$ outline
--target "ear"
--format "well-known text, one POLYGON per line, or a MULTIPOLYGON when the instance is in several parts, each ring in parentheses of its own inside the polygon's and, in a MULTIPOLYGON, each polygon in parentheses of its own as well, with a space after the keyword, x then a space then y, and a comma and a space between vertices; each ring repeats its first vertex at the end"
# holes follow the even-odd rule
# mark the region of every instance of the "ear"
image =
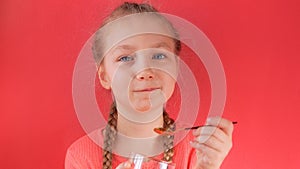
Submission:
POLYGON ((110 90, 111 88, 111 81, 108 75, 105 71, 103 65, 100 65, 99 68, 98 73, 100 82, 103 88, 110 90))

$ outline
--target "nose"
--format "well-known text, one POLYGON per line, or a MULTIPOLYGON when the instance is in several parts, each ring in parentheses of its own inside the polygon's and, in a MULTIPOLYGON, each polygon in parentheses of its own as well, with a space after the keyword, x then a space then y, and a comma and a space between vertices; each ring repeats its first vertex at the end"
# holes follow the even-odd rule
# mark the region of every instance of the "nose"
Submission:
POLYGON ((150 69, 146 69, 142 71, 137 74, 136 77, 138 80, 150 80, 154 79, 154 74, 152 70, 150 69))

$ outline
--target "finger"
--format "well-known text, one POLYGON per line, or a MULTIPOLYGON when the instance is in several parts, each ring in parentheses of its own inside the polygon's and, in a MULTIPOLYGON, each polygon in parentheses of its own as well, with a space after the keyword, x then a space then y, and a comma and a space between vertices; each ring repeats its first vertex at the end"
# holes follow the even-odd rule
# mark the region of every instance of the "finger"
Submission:
POLYGON ((115 169, 130 169, 131 167, 131 162, 130 161, 126 161, 126 162, 119 164, 117 168, 115 169))
POLYGON ((226 134, 224 131, 219 128, 218 128, 214 131, 213 136, 215 137, 219 140, 224 143, 224 142, 228 141, 228 138, 230 140, 232 138, 227 135, 226 134))
POLYGON ((212 118, 208 118, 207 123, 207 124, 212 125, 218 126, 218 127, 226 133, 226 135, 231 136, 233 131, 234 125, 233 127, 232 121, 230 121, 226 119, 219 117, 210 117, 212 118))
POLYGON ((209 134, 207 135, 203 134, 199 135, 201 136, 195 137, 194 141, 196 141, 200 143, 204 144, 218 151, 222 151, 224 149, 230 148, 232 145, 232 141, 230 137, 225 134, 222 130, 217 128, 213 134, 209 134))
POLYGON ((210 138, 206 140, 203 144, 219 152, 221 152, 225 147, 226 146, 225 143, 220 141, 220 140, 213 136, 210 137, 210 138))
POLYGON ((196 141, 200 141, 198 142, 203 143, 211 137, 215 137, 217 139, 221 142, 224 143, 228 142, 232 140, 232 136, 225 135, 227 134, 222 130, 218 128, 215 128, 214 131, 212 131, 205 129, 207 130, 203 130, 202 129, 201 134, 195 136, 195 138, 200 138, 196 141))
POLYGON ((195 168, 203 168, 203 166, 210 165, 211 163, 211 162, 207 155, 204 155, 206 154, 202 151, 198 150, 195 151, 197 159, 196 165, 197 167, 197 165, 200 166, 195 168))
MULTIPOLYGON (((218 157, 221 153, 212 148, 207 146, 207 145, 200 143, 195 142, 191 142, 191 146, 197 150, 199 155, 200 153, 202 158, 203 157, 206 156, 208 160, 209 159, 212 160, 212 159, 217 158, 218 158, 218 157)), ((207 161, 210 163, 212 163, 212 161, 207 161)))
POLYGON ((225 151, 231 148, 232 146, 232 142, 231 138, 230 138, 226 135, 221 130, 221 133, 223 133, 224 137, 220 138, 218 138, 214 135, 202 135, 198 137, 196 137, 193 141, 204 144, 216 150, 217 151, 221 152, 225 150, 225 151))
POLYGON ((193 135, 196 137, 200 136, 201 135, 212 135, 216 129, 218 127, 210 126, 202 126, 204 127, 199 127, 199 128, 193 131, 193 135))

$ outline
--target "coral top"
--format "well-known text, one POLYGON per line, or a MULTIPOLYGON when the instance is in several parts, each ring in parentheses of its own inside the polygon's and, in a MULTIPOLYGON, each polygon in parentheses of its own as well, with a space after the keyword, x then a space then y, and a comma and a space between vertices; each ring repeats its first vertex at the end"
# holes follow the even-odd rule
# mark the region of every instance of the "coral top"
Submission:
MULTIPOLYGON (((95 143, 103 140, 95 140, 94 138, 101 137, 97 133, 101 132, 97 131, 83 137, 74 142, 68 149, 66 154, 65 163, 65 169, 102 169, 102 147, 95 143)), ((185 169, 190 168, 188 163, 193 163, 195 159, 192 147, 188 144, 193 137, 191 133, 188 133, 185 137, 180 140, 174 147, 174 152, 173 161, 178 169, 185 169)), ((123 157, 119 155, 113 154, 113 168, 116 168, 119 164, 128 160, 128 157, 123 157)), ((149 168, 154 169, 154 162, 152 161, 143 164, 144 168, 149 168)), ((164 153, 162 153, 154 157, 158 159, 162 159, 164 153)))

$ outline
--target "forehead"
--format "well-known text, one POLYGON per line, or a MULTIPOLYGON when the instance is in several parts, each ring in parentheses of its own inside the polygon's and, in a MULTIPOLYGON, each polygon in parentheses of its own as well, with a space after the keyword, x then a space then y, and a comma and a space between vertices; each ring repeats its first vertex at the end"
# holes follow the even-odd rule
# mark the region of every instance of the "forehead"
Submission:
POLYGON ((111 49, 118 44, 130 41, 135 38, 144 38, 151 39, 153 43, 160 43, 157 41, 167 41, 174 38, 174 33, 165 19, 163 19, 156 14, 150 13, 143 13, 137 14, 129 15, 122 17, 107 24, 98 31, 103 35, 101 41, 104 43, 102 44, 105 54, 111 49), (156 42, 154 42, 156 38, 156 42))
POLYGON ((136 51, 141 49, 154 48, 163 48, 167 50, 174 51, 175 46, 174 43, 173 39, 172 39, 169 37, 164 36, 155 34, 141 34, 143 35, 138 35, 131 37, 128 38, 121 41, 111 48, 111 50, 119 50, 132 51, 136 51))

